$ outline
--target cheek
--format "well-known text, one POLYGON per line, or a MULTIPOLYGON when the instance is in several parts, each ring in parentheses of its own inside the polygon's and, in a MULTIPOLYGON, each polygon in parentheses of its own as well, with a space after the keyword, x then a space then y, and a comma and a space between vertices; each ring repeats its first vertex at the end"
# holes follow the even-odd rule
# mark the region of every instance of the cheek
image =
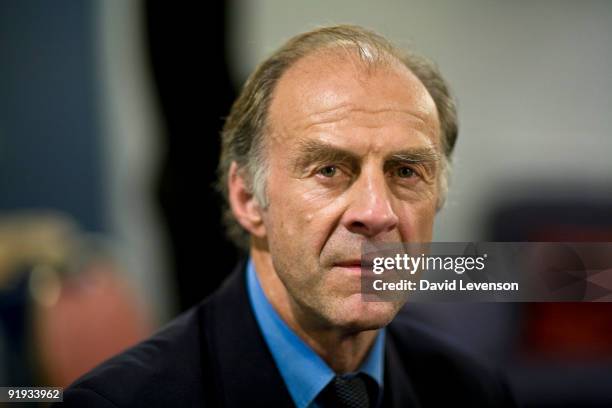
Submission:
POLYGON ((402 206, 399 216, 399 229, 402 242, 431 242, 432 237, 433 225, 436 212, 435 205, 431 202, 420 202, 402 206))
POLYGON ((269 231, 271 237, 276 232, 283 235, 284 239, 291 240, 296 243, 307 241, 308 247, 320 250, 323 246, 332 229, 336 225, 343 208, 343 201, 336 196, 332 196, 327 192, 311 187, 308 181, 289 178, 275 181, 276 188, 271 188, 268 195, 270 204, 267 218, 267 222, 272 227, 269 231))

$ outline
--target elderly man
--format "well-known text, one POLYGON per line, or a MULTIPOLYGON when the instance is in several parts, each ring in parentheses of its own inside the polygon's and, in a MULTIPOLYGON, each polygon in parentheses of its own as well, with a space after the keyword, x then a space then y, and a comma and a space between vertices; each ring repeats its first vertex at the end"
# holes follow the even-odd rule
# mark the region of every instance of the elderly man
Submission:
POLYGON ((364 302, 360 292, 360 252, 362 243, 431 242, 434 217, 444 201, 448 164, 457 134, 455 106, 442 77, 427 60, 403 53, 379 35, 356 26, 324 27, 293 38, 257 68, 245 85, 225 124, 218 184, 228 203, 227 221, 229 234, 249 254, 217 292, 146 341, 111 359, 77 381, 65 393, 65 403, 76 406, 124 407, 133 406, 196 406, 399 407, 440 406, 450 397, 456 406, 502 406, 513 405, 503 380, 418 324, 394 321, 401 302, 364 302))

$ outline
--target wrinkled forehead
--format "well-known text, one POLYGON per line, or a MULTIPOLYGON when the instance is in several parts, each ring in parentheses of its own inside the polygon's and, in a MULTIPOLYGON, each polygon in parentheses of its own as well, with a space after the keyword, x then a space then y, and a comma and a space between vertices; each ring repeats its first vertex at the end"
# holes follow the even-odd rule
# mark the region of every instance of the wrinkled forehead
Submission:
POLYGON ((288 142, 295 130, 307 127, 313 122, 334 116, 334 113, 349 109, 366 113, 387 111, 404 112, 422 120, 437 145, 439 137, 439 121, 434 101, 421 81, 404 65, 393 57, 368 56, 366 51, 355 48, 334 47, 316 51, 295 62, 280 78, 273 93, 268 113, 268 126, 270 137, 288 142))

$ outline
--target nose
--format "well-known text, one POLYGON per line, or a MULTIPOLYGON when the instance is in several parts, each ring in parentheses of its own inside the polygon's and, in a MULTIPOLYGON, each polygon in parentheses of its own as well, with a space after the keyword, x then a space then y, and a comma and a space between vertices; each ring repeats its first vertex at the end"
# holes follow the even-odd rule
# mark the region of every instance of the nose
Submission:
POLYGON ((393 230, 398 225, 398 217, 393 209, 388 190, 384 174, 374 171, 367 173, 363 170, 359 177, 351 187, 351 194, 352 200, 349 206, 343 215, 342 222, 349 231, 371 238, 383 233, 393 230))

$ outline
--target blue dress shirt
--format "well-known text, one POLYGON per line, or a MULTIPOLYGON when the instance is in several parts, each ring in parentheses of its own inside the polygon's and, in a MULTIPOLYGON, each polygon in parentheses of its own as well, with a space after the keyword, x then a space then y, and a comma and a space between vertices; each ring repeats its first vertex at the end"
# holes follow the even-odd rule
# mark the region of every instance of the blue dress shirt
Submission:
MULTIPOLYGON (((260 284, 251 258, 247 265, 247 289, 250 302, 256 319, 277 366, 292 398, 298 408, 314 408, 318 407, 316 399, 319 394, 335 376, 334 371, 284 322, 268 300, 260 284)), ((357 372, 366 374, 376 381, 379 388, 378 399, 380 403, 382 393, 384 364, 384 342, 385 332, 383 328, 379 333, 372 348, 357 372)))

